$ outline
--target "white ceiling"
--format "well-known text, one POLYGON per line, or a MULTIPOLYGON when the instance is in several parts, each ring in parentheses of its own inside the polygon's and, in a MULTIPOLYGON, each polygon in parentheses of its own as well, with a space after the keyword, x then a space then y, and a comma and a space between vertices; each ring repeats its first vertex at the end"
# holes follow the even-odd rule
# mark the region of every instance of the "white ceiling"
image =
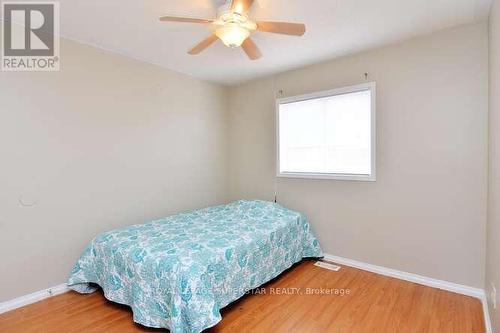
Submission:
POLYGON ((211 32, 209 26, 195 24, 158 22, 158 17, 165 14, 210 18, 215 16, 216 6, 225 0, 61 0, 61 33, 64 37, 109 50, 199 78, 226 84, 233 84, 254 78, 353 53, 449 27, 486 19, 488 14, 491 0, 256 0, 250 15, 257 19, 306 23, 307 31, 303 37, 297 37, 257 32, 252 36, 264 55, 258 61, 249 61, 241 49, 229 49, 218 42, 196 57, 185 52, 211 32))

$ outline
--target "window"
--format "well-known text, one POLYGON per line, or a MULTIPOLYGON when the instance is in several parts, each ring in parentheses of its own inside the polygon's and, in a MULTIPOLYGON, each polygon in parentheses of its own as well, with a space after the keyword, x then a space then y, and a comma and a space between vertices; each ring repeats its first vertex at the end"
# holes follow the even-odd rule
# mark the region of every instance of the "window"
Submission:
POLYGON ((375 82, 307 95, 285 98, 277 100, 277 177, 333 179, 375 181, 375 82))

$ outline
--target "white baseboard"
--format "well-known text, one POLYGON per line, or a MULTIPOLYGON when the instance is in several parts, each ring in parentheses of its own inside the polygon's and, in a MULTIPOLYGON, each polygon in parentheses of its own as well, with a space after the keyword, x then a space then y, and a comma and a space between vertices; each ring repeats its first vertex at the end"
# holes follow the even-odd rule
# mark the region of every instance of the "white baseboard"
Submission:
POLYGON ((50 297, 64 293, 70 290, 65 283, 50 288, 35 292, 7 301, 0 303, 0 314, 22 307, 26 305, 34 303, 50 297))
POLYGON ((348 266, 364 270, 382 275, 396 278, 424 285, 457 293, 481 299, 485 292, 481 289, 467 286, 446 281, 427 277, 415 274, 366 263, 354 260, 327 254, 325 254, 325 258, 334 262, 348 266))
POLYGON ((487 333, 492 333, 492 326, 489 311, 488 303, 487 298, 485 293, 482 294, 481 300, 483 308, 484 318, 486 330, 487 333))
POLYGON ((488 306, 485 291, 482 289, 463 285, 410 273, 358 261, 337 256, 329 254, 324 254, 325 259, 332 261, 336 263, 383 275, 423 285, 473 297, 480 299, 482 303, 485 323, 487 333, 491 333, 492 331, 491 323, 488 310, 488 306))

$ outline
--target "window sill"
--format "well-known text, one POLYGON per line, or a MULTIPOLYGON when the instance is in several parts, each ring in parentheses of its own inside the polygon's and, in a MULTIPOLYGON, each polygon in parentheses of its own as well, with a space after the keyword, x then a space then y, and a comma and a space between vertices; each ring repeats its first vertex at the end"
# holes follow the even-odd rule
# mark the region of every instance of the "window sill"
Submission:
POLYGON ((374 174, 370 175, 346 174, 333 174, 311 173, 294 173, 282 172, 277 174, 277 178, 288 178, 307 179, 330 180, 352 181, 375 182, 377 177, 374 174))

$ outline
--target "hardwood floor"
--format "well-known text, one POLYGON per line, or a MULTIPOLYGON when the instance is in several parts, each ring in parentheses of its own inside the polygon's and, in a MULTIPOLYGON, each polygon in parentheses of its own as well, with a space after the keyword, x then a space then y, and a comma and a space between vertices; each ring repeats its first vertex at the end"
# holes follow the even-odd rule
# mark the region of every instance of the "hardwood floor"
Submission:
MULTIPOLYGON (((214 333, 223 332, 427 332, 485 332, 482 305, 478 299, 448 292, 343 266, 339 273, 314 266, 312 261, 306 261, 299 264, 266 285, 260 294, 247 295, 223 310, 223 320, 216 326, 207 331, 214 333), (333 294, 307 294, 306 288, 321 288, 330 290, 333 294), (279 288, 301 288, 298 294, 296 290, 279 288), (341 289, 350 293, 340 295, 341 289)), ((84 295, 70 292, 0 315, 0 332, 161 332, 165 330, 147 328, 133 323, 130 308, 109 302, 99 293, 84 295)))

